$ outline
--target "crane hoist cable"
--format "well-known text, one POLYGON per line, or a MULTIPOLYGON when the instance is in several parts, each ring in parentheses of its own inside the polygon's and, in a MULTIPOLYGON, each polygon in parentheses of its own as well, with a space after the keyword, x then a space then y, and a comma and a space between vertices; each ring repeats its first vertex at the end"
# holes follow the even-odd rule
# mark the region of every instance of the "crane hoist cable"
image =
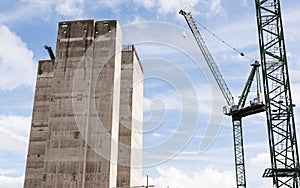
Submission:
POLYGON ((195 20, 199 26, 200 26, 209 33, 217 39, 223 43, 234 51, 235 51, 241 55, 241 56, 245 56, 246 55, 242 52, 238 50, 235 47, 224 40, 216 34, 210 30, 205 26, 199 22, 200 21, 195 20))
POLYGON ((198 29, 196 23, 192 17, 191 13, 186 13, 185 11, 181 10, 179 13, 184 16, 191 30, 199 48, 200 49, 207 64, 211 71, 228 105, 230 106, 234 105, 234 98, 223 77, 212 55, 205 44, 205 42, 198 29))
POLYGON ((251 63, 256 61, 256 59, 252 57, 250 57, 246 54, 243 52, 239 50, 231 44, 223 39, 215 33, 209 29, 203 24, 199 22, 200 21, 194 19, 195 22, 206 31, 218 40, 231 49, 236 52, 239 53, 240 56, 245 57, 250 61, 250 65, 251 63))
MULTIPOLYGON (((234 142, 235 170, 236 168, 236 184, 238 188, 246 188, 246 179, 245 168, 244 149, 243 143, 242 124, 242 118, 251 115, 259 113, 265 111, 265 106, 261 97, 262 96, 258 90, 257 95, 257 97, 250 105, 245 107, 245 102, 250 91, 251 86, 256 74, 260 75, 257 68, 261 65, 256 61, 253 65, 252 69, 245 85, 241 96, 237 106, 234 102, 233 97, 219 69, 206 45, 204 40, 200 32, 197 27, 197 22, 193 18, 191 12, 188 13, 182 10, 180 10, 179 14, 183 15, 187 23, 190 28, 193 35, 203 56, 223 94, 228 106, 225 106, 223 109, 224 114, 232 117, 232 122, 234 142)), ((259 80, 259 76, 255 77, 259 80)), ((259 90, 259 82, 258 84, 258 88, 259 90)))
MULTIPOLYGON (((215 33, 209 29, 203 24, 199 22, 200 21, 194 19, 194 20, 197 24, 198 25, 201 27, 215 38, 231 49, 236 52, 241 56, 245 58, 249 61, 249 65, 253 66, 252 65, 254 61, 255 63, 257 60, 256 58, 252 57, 251 57, 245 53, 239 50, 231 44, 228 42, 227 42, 215 33)), ((261 79, 259 78, 258 78, 256 79, 261 79)))

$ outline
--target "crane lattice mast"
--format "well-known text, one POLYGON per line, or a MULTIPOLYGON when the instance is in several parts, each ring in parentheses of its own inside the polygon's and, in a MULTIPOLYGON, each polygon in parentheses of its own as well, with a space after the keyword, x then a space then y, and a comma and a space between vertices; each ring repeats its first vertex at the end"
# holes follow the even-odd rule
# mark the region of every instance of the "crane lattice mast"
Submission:
POLYGON ((263 177, 269 177, 273 178, 274 187, 279 188, 299 188, 299 176, 300 172, 299 165, 299 158, 294 117, 293 107, 290 84, 286 51, 284 37, 281 13, 280 2, 279 0, 256 0, 256 5, 257 21, 259 37, 259 43, 262 67, 263 85, 265 94, 267 123, 270 150, 271 162, 271 168, 265 170, 263 177))
POLYGON ((233 97, 222 76, 219 70, 217 65, 214 60, 205 43, 197 27, 196 22, 193 18, 191 14, 181 10, 179 13, 183 15, 190 28, 199 47, 206 61, 224 96, 229 106, 224 107, 224 111, 225 115, 232 116, 233 134, 234 144, 235 165, 236 173, 236 183, 238 188, 246 188, 245 162, 244 157, 243 135, 242 130, 242 118, 251 115, 264 111, 264 105, 260 97, 262 93, 257 93, 258 97, 256 99, 257 102, 252 104, 251 106, 244 107, 246 99, 250 90, 253 80, 255 75, 259 76, 258 70, 259 64, 258 62, 255 62, 248 78, 241 96, 237 105, 234 104, 233 97))

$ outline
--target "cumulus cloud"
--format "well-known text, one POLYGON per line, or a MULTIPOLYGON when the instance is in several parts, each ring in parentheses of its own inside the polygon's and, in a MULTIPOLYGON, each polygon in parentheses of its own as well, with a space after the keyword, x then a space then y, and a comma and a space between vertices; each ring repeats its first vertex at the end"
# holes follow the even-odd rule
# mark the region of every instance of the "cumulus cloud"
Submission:
POLYGON ((220 187, 225 188, 231 188, 235 186, 235 181, 234 183, 235 178, 233 173, 229 171, 224 171, 222 172, 214 169, 208 168, 206 168, 202 169, 195 173, 191 174, 187 174, 173 167, 157 167, 156 169, 159 175, 159 177, 152 179, 149 180, 149 184, 154 184, 156 188, 157 187, 167 187, 174 188, 176 187, 181 188, 185 187, 194 188, 204 187, 209 188, 219 188, 221 184, 222 186, 220 187))
POLYGON ((250 159, 251 166, 252 165, 256 167, 263 167, 268 168, 266 167, 270 166, 271 162, 270 164, 270 155, 267 153, 260 153, 258 154, 254 157, 250 159))
POLYGON ((16 177, 11 177, 0 175, 0 188, 19 188, 23 186, 24 176, 16 177))
POLYGON ((160 93, 154 96, 150 99, 146 98, 144 99, 144 103, 145 107, 143 108, 147 111, 152 110, 180 110, 181 108, 181 103, 178 96, 175 92, 171 91, 168 91, 164 93, 160 93), (151 107, 151 104, 153 104, 153 106, 151 107))
POLYGON ((76 17, 81 17, 83 15, 84 9, 83 10, 84 1, 82 0, 66 0, 64 1, 58 1, 61 3, 58 3, 54 6, 56 6, 56 11, 59 15, 71 17, 75 18, 76 17))
POLYGON ((164 136, 164 135, 157 133, 153 133, 153 135, 152 133, 153 137, 159 138, 163 138, 164 136))
POLYGON ((146 0, 148 1, 142 0, 135 0, 135 3, 139 4, 147 9, 152 8, 155 6, 156 2, 156 0, 146 0))
POLYGON ((33 86, 35 79, 35 72, 36 68, 35 64, 33 60, 33 52, 29 50, 24 42, 14 33, 7 27, 3 25, 0 25, 0 41, 1 39, 0 48, 0 89, 5 90, 11 90, 16 88, 20 86, 33 86))
POLYGON ((147 1, 139 0, 135 0, 135 1, 139 7, 140 6, 147 9, 151 9, 155 8, 157 10, 158 14, 163 14, 161 15, 168 14, 177 14, 180 9, 194 10, 199 3, 206 4, 204 5, 208 7, 207 11, 206 16, 214 16, 219 15, 224 13, 224 11, 220 0, 211 0, 207 1, 199 0, 192 0, 188 1, 184 0, 153 0, 147 1))
MULTIPOLYGON (((130 4, 134 4, 137 7, 141 7, 150 10, 152 9, 157 11, 159 15, 160 14, 169 14, 169 13, 173 14, 177 14, 179 9, 187 7, 190 8, 194 8, 192 7, 196 6, 199 1, 200 0, 192 0, 188 1, 182 0, 146 0, 148 1, 142 0, 135 0, 130 4)), ((110 1, 101 1, 97 3, 95 4, 97 4, 99 8, 107 7, 114 8, 118 8, 128 2, 121 0, 112 0, 110 1)))
POLYGON ((145 22, 144 18, 138 15, 137 14, 132 22, 131 20, 131 24, 135 24, 138 23, 145 22))
POLYGON ((30 117, 14 116, 6 116, 0 115, 0 135, 1 139, 5 140, 5 142, 0 142, 0 150, 2 150, 14 152, 26 153, 27 149, 29 130, 30 132, 30 123, 31 119, 30 117))
POLYGON ((67 0, 63 1, 57 0, 20 0, 13 9, 7 10, 0 15, 0 22, 6 23, 18 20, 18 21, 31 20, 34 18, 41 19, 52 19, 56 16, 61 16, 69 18, 77 19, 78 18, 82 18, 85 11, 84 7, 85 3, 84 0, 67 0))
POLYGON ((198 2, 198 0, 191 0, 187 2, 188 1, 182 0, 158 0, 158 11, 160 14, 164 14, 176 12, 177 15, 178 10, 179 10, 186 7, 191 8, 195 6, 198 2))
POLYGON ((191 0, 187 1, 183 0, 136 0, 132 1, 120 0, 109 0, 111 1, 103 0, 98 1, 94 0, 85 1, 83 0, 67 0, 63 1, 57 0, 20 0, 11 10, 7 10, 4 12, 0 13, 0 22, 5 23, 17 20, 22 22, 25 19, 29 20, 33 18, 42 19, 50 19, 54 17, 64 17, 74 19, 79 19, 84 17, 89 14, 90 11, 108 10, 112 12, 118 12, 122 7, 127 7, 131 6, 138 10, 138 8, 144 8, 156 12, 158 16, 161 15, 171 14, 180 17, 178 13, 179 9, 185 9, 193 11, 198 9, 199 4, 205 8, 200 11, 206 16, 216 16, 221 14, 224 12, 220 0, 191 0))
POLYGON ((161 14, 177 14, 178 10, 183 9, 194 11, 199 4, 206 5, 204 6, 208 8, 204 11, 206 12, 206 16, 215 16, 220 15, 224 13, 224 10, 221 3, 221 0, 208 0, 210 1, 204 0, 192 0, 188 1, 182 0, 152 0, 147 3, 144 2, 146 1, 142 1, 136 0, 137 3, 145 8, 156 8, 158 13, 161 14))
POLYGON ((223 10, 221 9, 223 9, 221 5, 221 0, 212 0, 210 6, 210 10, 208 14, 211 15, 216 15, 220 14, 223 10))

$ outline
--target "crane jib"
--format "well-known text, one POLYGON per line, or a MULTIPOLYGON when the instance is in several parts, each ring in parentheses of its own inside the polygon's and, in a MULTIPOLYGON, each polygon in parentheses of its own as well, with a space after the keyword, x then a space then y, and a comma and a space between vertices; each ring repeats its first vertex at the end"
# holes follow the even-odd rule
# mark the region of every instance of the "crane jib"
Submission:
POLYGON ((219 69, 205 43, 201 35, 201 34, 197 28, 196 22, 193 19, 191 13, 186 13, 185 11, 181 10, 179 13, 183 15, 188 24, 199 47, 207 63, 207 64, 211 71, 223 95, 226 101, 229 106, 233 106, 234 104, 234 98, 227 85, 219 69))
POLYGON ((265 111, 265 107, 260 89, 258 89, 260 85, 259 82, 260 82, 258 68, 260 65, 257 61, 252 65, 253 67, 251 71, 237 106, 234 104, 234 100, 232 95, 224 80, 222 75, 220 71, 211 54, 206 46, 204 41, 197 27, 196 23, 193 19, 191 13, 187 13, 182 10, 179 13, 183 15, 190 28, 199 47, 204 57, 206 62, 210 69, 217 83, 227 102, 229 106, 225 106, 223 109, 224 114, 232 117, 232 121, 234 144, 235 163, 236 175, 236 184, 238 188, 246 188, 246 178, 245 169, 244 150, 243 144, 242 123, 242 118, 251 115, 259 113, 265 111), (257 98, 254 99, 255 103, 250 101, 250 106, 244 107, 245 103, 253 81, 255 75, 256 75, 257 81, 257 98))

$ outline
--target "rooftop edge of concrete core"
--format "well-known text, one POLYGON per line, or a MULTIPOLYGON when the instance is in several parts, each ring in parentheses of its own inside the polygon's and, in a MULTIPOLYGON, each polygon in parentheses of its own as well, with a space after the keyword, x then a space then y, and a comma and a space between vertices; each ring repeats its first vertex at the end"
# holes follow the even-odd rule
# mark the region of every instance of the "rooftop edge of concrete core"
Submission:
POLYGON ((39 62, 30 136, 24 186, 26 188, 43 187, 59 187, 63 188, 76 187, 97 187, 106 188, 120 186, 132 186, 141 185, 142 181, 142 130, 143 112, 142 108, 143 92, 143 72, 135 49, 131 45, 122 51, 122 41, 121 30, 117 21, 113 20, 98 21, 90 20, 59 22, 55 60, 45 60, 39 62))

